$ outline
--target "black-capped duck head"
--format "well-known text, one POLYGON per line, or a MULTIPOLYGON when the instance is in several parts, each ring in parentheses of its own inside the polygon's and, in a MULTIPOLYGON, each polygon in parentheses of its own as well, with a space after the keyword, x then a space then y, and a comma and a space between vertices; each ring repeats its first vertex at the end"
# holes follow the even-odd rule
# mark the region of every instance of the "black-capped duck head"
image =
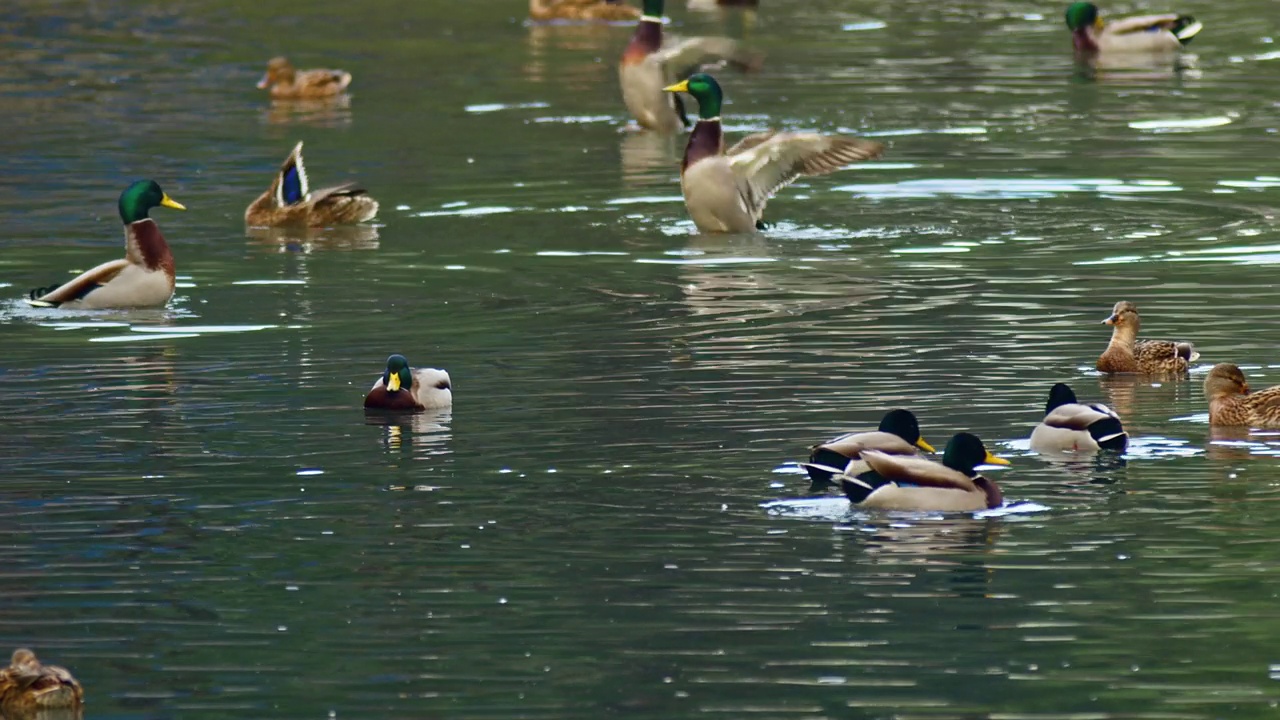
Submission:
POLYGON ((719 118, 723 99, 723 92, 717 81, 711 76, 705 73, 696 73, 685 80, 664 88, 665 92, 684 92, 690 94, 699 103, 699 117, 706 120, 719 118))
POLYGON ((953 436, 946 446, 943 457, 943 464, 968 476, 973 478, 977 466, 983 464, 1006 465, 1011 464, 1008 460, 995 456, 988 451, 980 439, 973 434, 962 432, 953 436))
POLYGON ((119 199, 118 208, 122 220, 126 225, 149 218, 149 212, 153 207, 162 206, 182 210, 186 208, 166 195, 154 180, 140 180, 133 183, 123 191, 119 199))
POLYGON ((1128 301, 1119 301, 1114 305, 1112 314, 1105 319, 1102 323, 1118 328, 1123 328, 1136 334, 1140 326, 1140 320, 1136 305, 1128 301))
POLYGON ((1046 415, 1061 406, 1069 404, 1076 404, 1078 401, 1076 396, 1070 387, 1064 383, 1057 383, 1051 388, 1045 410, 1046 415))
POLYGON ((882 419, 879 426, 879 431, 894 434, 911 444, 928 452, 937 452, 934 448, 922 438, 917 418, 912 412, 902 409, 896 409, 887 413, 882 419))
POLYGON ((1210 400, 1219 397, 1248 394, 1249 388, 1246 378, 1238 366, 1230 363, 1219 363, 1211 369, 1204 382, 1205 397, 1210 400))
POLYGON ((1069 5, 1065 13, 1066 24, 1071 31, 1078 32, 1090 27, 1101 28, 1102 24, 1098 9, 1092 2, 1076 2, 1069 5))
POLYGON ((395 393, 404 390, 411 390, 413 383, 413 373, 406 358, 398 354, 393 354, 388 358, 383 377, 383 384, 388 393, 395 393))

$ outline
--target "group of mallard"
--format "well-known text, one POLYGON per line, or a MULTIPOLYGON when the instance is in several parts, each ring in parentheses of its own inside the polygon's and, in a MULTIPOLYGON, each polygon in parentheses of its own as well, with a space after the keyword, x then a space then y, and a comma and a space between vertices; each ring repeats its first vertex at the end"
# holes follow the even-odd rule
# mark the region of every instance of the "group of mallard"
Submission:
MULTIPOLYGON (((900 409, 886 413, 876 431, 849 433, 812 447, 808 462, 800 463, 811 479, 810 493, 838 485, 853 505, 866 508, 907 511, 970 511, 995 508, 1003 504, 1003 494, 997 482, 978 473, 976 468, 983 464, 1009 465, 1009 461, 992 455, 977 436, 964 432, 952 436, 939 463, 920 457, 918 451, 935 452, 922 437, 918 421, 911 411, 900 409)), ((1128 435, 1118 414, 1103 404, 1081 403, 1068 385, 1059 382, 1050 388, 1043 419, 1030 433, 1030 449, 1041 454, 1123 452, 1128 446, 1128 435)), ((1126 373, 1158 378, 1184 377, 1199 354, 1190 342, 1137 339, 1141 321, 1135 303, 1121 300, 1103 322, 1113 328, 1110 342, 1095 364, 1098 371, 1108 374, 1126 373)), ((1280 428, 1280 385, 1251 392, 1239 366, 1220 362, 1209 371, 1204 382, 1210 426, 1280 428)))

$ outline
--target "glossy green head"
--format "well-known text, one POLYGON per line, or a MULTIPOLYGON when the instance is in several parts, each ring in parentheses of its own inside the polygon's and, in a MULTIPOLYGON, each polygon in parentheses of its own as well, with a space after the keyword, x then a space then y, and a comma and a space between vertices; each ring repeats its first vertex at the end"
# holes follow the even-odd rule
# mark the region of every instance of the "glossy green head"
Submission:
POLYGON ((669 92, 686 92, 693 96, 699 105, 699 118, 704 119, 714 119, 720 117, 723 94, 717 81, 710 75, 703 73, 696 73, 686 80, 663 89, 669 92))
POLYGON ((398 353, 389 356, 383 378, 384 385, 388 392, 397 392, 402 389, 409 390, 413 384, 413 376, 412 371, 406 358, 398 353))
POLYGON ((922 437, 916 416, 908 410, 897 409, 889 412, 883 417, 878 427, 879 431, 893 434, 923 450, 930 452, 935 452, 934 448, 927 443, 922 437))
POLYGON ((181 210, 186 210, 184 206, 171 199, 165 194, 157 183, 151 180, 141 180, 133 183, 121 194, 118 205, 121 218, 124 224, 130 224, 148 218, 149 209, 159 206, 163 206, 181 210))
POLYGON ((975 466, 982 464, 1010 465, 1009 461, 992 455, 977 436, 962 432, 953 436, 946 446, 943 457, 943 465, 972 477, 975 473, 975 466))
POLYGON ((1099 22, 1098 8, 1091 2, 1075 2, 1068 7, 1065 13, 1066 24, 1070 30, 1075 31, 1092 26, 1099 22))
POLYGON ((664 0, 644 0, 643 5, 643 15, 659 18, 663 16, 664 12, 664 0))

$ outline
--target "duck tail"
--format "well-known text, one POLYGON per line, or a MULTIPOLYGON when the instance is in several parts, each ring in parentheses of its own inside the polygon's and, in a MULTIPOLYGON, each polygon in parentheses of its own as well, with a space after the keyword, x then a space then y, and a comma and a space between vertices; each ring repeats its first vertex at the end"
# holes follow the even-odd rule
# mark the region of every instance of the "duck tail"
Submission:
POLYGON ((1178 40, 1184 45, 1188 44, 1203 28, 1203 25, 1193 17, 1188 15, 1183 15, 1178 17, 1171 31, 1178 40))
POLYGON ((1193 362, 1199 359, 1200 353, 1196 351, 1191 343, 1175 343, 1175 351, 1176 355, 1185 359, 1188 363, 1193 362))
POLYGON ((799 463, 804 467, 812 482, 814 488, 821 489, 835 484, 831 476, 841 474, 850 462, 849 458, 835 451, 822 447, 817 447, 812 450, 808 463, 799 463))
POLYGON ((1101 449, 1123 452, 1127 448, 1128 435, 1118 418, 1111 417, 1099 420, 1089 425, 1088 429, 1091 436, 1101 449))
POLYGON ((851 503, 858 504, 866 500, 868 496, 881 486, 888 482, 876 472, 867 472, 855 477, 843 476, 839 478, 842 490, 851 503))

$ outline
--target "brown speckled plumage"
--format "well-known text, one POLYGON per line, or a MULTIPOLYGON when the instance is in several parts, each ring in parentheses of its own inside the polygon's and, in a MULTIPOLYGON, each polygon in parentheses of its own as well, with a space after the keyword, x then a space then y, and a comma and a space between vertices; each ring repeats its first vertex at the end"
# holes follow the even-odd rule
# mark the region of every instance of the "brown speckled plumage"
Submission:
POLYGON ((33 715, 39 710, 57 708, 73 709, 80 708, 83 703, 83 689, 77 680, 63 667, 41 664, 32 651, 23 648, 15 651, 9 666, 0 670, 0 712, 6 717, 25 717, 33 715))
POLYGON ((1214 366, 1206 378, 1204 385, 1205 396, 1209 406, 1210 426, 1244 426, 1274 429, 1280 428, 1280 386, 1274 386, 1251 393, 1243 372, 1235 364, 1221 363, 1214 366))
POLYGON ((1096 367, 1102 373, 1140 373, 1158 375, 1179 374, 1186 373, 1190 364, 1200 356, 1191 343, 1155 340, 1136 340, 1140 326, 1140 319, 1135 305, 1127 300, 1115 303, 1112 314, 1102 322, 1113 326, 1112 338, 1107 348, 1099 358, 1096 367))
POLYGON ((343 92, 350 84, 352 77, 350 73, 342 70, 321 69, 297 70, 285 57, 276 57, 269 61, 266 73, 256 86, 260 89, 269 89, 271 97, 283 99, 322 98, 335 96, 343 92))
POLYGON ((380 204, 361 189, 350 183, 310 192, 302 157, 302 142, 299 142, 281 166, 269 188, 250 204, 245 213, 245 224, 254 227, 269 227, 291 225, 317 227, 356 223, 369 220, 376 216, 380 204), (287 173, 297 178, 301 188, 302 197, 292 202, 281 192, 287 173))
POLYGON ((529 7, 530 19, 538 21, 570 20, 568 21, 619 21, 636 20, 642 15, 639 9, 615 0, 530 0, 529 7))

